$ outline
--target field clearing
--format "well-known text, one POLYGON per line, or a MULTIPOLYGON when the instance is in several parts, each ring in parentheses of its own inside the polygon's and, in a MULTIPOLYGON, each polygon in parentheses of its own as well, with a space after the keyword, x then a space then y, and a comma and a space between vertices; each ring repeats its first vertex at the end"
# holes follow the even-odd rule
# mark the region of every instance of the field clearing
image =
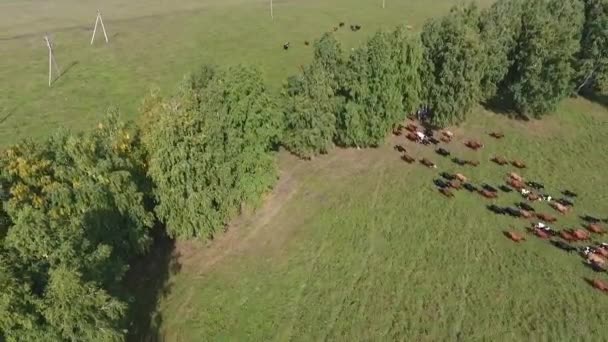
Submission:
MULTIPOLYGON (((277 90, 285 79, 310 60, 312 48, 303 45, 305 40, 313 41, 342 21, 349 25, 354 23, 362 25, 363 29, 356 33, 344 28, 336 34, 343 43, 346 50, 359 45, 371 34, 381 27, 392 28, 402 22, 418 30, 428 17, 446 12, 457 1, 388 0, 386 9, 382 10, 380 1, 356 0, 292 0, 274 1, 275 19, 270 21, 268 1, 252 0, 192 0, 170 1, 165 0, 105 1, 101 9, 111 44, 105 45, 100 31, 94 46, 89 45, 98 4, 73 0, 61 0, 50 2, 38 0, 24 1, 0 0, 0 89, 0 147, 24 138, 45 136, 62 127, 80 130, 92 128, 111 106, 117 106, 126 118, 135 118, 140 100, 151 88, 158 87, 165 93, 172 92, 184 74, 205 63, 228 65, 240 63, 259 66, 270 86, 277 90), (49 90, 47 83, 48 65, 46 48, 42 39, 45 32, 49 33, 56 46, 56 59, 64 73, 49 90), (289 51, 283 51, 282 46, 287 40, 293 44, 289 51)), ((483 0, 483 5, 492 2, 483 0)))
MULTIPOLYGON (((485 182, 499 186, 512 167, 501 167, 488 161, 494 153, 524 160, 530 166, 520 174, 544 182, 549 193, 556 194, 567 187, 579 193, 574 212, 558 219, 556 229, 581 226, 580 214, 606 215, 608 196, 604 190, 608 184, 601 170, 608 168, 607 150, 600 148, 608 142, 608 112, 600 105, 579 99, 566 101, 557 115, 542 122, 520 123, 480 110, 470 122, 455 130, 461 138, 481 138, 487 147, 475 153, 455 141, 447 147, 461 157, 481 160, 479 168, 460 167, 434 154, 430 148, 405 143, 411 155, 429 157, 440 166, 435 172, 420 165, 406 165, 391 147, 399 139, 393 138, 383 147, 372 150, 339 150, 307 163, 286 155, 281 158, 283 175, 276 194, 258 214, 243 220, 207 249, 194 243, 180 243, 175 253, 182 270, 172 277, 156 318, 158 336, 173 341, 224 340, 252 341, 385 340, 561 340, 606 340, 605 310, 608 297, 591 288, 582 278, 598 276, 582 264, 580 256, 570 255, 529 234, 525 243, 517 245, 503 236, 502 231, 511 227, 523 233, 528 221, 494 215, 485 208, 486 204, 511 205, 520 198, 516 193, 502 194, 493 202, 461 189, 453 200, 447 200, 436 191, 431 181, 442 171, 463 172, 477 184, 485 182), (504 140, 492 140, 486 133, 499 128, 507 135, 504 140)), ((533 205, 538 211, 559 215, 544 202, 533 205)))

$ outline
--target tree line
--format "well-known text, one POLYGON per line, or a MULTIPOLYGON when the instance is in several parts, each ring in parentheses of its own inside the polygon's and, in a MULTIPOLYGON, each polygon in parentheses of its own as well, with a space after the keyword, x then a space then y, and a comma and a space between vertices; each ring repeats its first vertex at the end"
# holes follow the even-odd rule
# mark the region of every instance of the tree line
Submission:
POLYGON ((331 33, 327 33, 314 43, 313 61, 287 80, 278 95, 268 89, 258 69, 242 66, 223 68, 205 66, 185 77, 173 95, 164 98, 154 91, 142 101, 139 122, 124 124, 113 111, 96 129, 84 133, 60 132, 41 142, 24 141, 0 153, 0 291, 0 341, 123 341, 128 331, 127 309, 131 294, 125 293, 122 281, 133 257, 146 254, 152 243, 152 227, 161 226, 170 237, 212 239, 246 206, 255 208, 278 179, 276 156, 279 145, 306 160, 328 152, 336 145, 347 147, 374 147, 382 144, 389 131, 422 106, 431 109, 431 123, 440 127, 462 122, 476 105, 499 106, 519 115, 539 117, 551 112, 562 99, 573 94, 608 90, 608 0, 500 0, 485 10, 472 5, 454 7, 447 15, 429 21, 418 36, 404 27, 378 32, 347 56, 331 33))

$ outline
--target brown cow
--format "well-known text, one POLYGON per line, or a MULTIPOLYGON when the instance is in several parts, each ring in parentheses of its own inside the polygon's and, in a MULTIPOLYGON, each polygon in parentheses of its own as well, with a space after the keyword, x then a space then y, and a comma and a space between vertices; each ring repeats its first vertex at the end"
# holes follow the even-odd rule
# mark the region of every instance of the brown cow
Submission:
POLYGON ((445 188, 440 188, 439 191, 441 193, 448 198, 450 198, 454 197, 454 195, 449 189, 445 188))
POLYGON ((495 156, 490 160, 500 165, 504 165, 508 164, 508 161, 503 157, 499 156, 495 156))
POLYGON ((483 189, 482 188, 479 192, 482 196, 489 199, 496 198, 498 196, 497 193, 493 192, 483 189))
POLYGON ((400 124, 399 126, 393 129, 393 134, 396 136, 400 136, 402 133, 402 127, 400 124))
POLYGON ((414 162, 415 160, 416 159, 412 157, 407 154, 404 154, 401 158, 401 159, 410 164, 414 162))
POLYGON ((459 180, 455 179, 454 179, 449 182, 450 187, 456 190, 462 189, 461 188, 462 184, 461 183, 459 180))
POLYGON ((408 124, 405 128, 407 128, 405 129, 412 133, 415 133, 418 129, 417 125, 416 125, 412 123, 408 124))
POLYGON ((544 230, 535 228, 536 229, 533 229, 534 234, 538 237, 542 239, 546 239, 549 238, 549 234, 545 231, 544 230))
POLYGON ((513 179, 509 178, 506 183, 510 186, 518 190, 525 188, 525 184, 523 182, 513 179))
POLYGON ((437 168, 437 167, 434 163, 429 160, 425 158, 421 158, 423 159, 420 159, 420 163, 430 168, 437 168))
POLYGON ((538 201, 540 198, 541 197, 537 194, 532 192, 528 194, 527 199, 530 201, 535 202, 533 201, 538 201))
POLYGON ((599 247, 595 249, 595 253, 600 255, 605 258, 608 258, 608 249, 601 247, 599 247))
POLYGON ((589 225, 588 223, 587 229, 591 232, 599 234, 604 234, 605 232, 605 231, 599 224, 595 223, 590 223, 589 225))
POLYGON ((479 161, 467 160, 466 159, 465 163, 471 166, 475 167, 479 166, 479 161))
POLYGON ((567 213, 569 209, 569 207, 568 207, 556 202, 552 202, 550 205, 557 211, 563 214, 567 213))
POLYGON ((528 211, 521 209, 519 210, 522 218, 528 219, 533 217, 532 213, 528 211))
POLYGON ((511 162, 512 165, 516 167, 521 169, 526 168, 525 162, 524 164, 523 162, 518 160, 515 160, 511 162))
POLYGON ((588 240, 590 237, 589 233, 586 231, 579 229, 571 231, 572 235, 572 236, 578 240, 588 240))
POLYGON ((560 231, 559 235, 560 235, 561 238, 569 242, 576 241, 576 238, 570 233, 566 231, 560 231))
POLYGON ((505 231, 504 234, 510 239, 515 242, 518 242, 525 241, 525 237, 521 234, 517 232, 509 231, 505 231))
POLYGON ((418 140, 418 136, 413 132, 409 132, 406 136, 407 139, 411 141, 416 141, 418 140))
POLYGON ((467 180, 467 178, 463 175, 459 173, 454 174, 455 178, 462 182, 466 182, 467 180))
POLYGON ((536 217, 541 220, 550 223, 552 223, 557 221, 557 218, 554 217, 550 215, 542 213, 536 213, 536 217))
POLYGON ((505 135, 501 132, 491 132, 493 133, 488 134, 492 137, 496 139, 502 139, 504 136, 505 135))
POLYGON ((593 253, 589 253, 587 256, 587 262, 592 263, 594 263, 602 267, 605 267, 608 262, 605 257, 601 256, 601 255, 594 252, 593 253))
POLYGON ((474 150, 478 150, 480 148, 484 147, 484 145, 478 141, 474 140, 467 140, 464 145, 474 150))
POLYGON ((524 181, 523 177, 518 174, 514 172, 511 172, 507 174, 510 178, 517 181, 522 182, 524 181))
POLYGON ((449 143, 451 142, 451 138, 446 136, 442 136, 441 135, 440 140, 445 143, 449 143))
POLYGON ((598 279, 590 280, 587 279, 588 283, 596 289, 597 289, 603 292, 608 293, 608 282, 603 280, 598 279))

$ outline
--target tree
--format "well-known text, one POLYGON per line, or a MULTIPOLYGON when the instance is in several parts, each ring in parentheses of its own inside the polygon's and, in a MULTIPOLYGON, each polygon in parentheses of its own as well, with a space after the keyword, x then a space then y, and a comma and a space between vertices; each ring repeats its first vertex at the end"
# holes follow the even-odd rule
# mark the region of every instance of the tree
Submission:
POLYGON ((585 8, 585 17, 581 41, 581 46, 577 56, 577 78, 576 91, 589 90, 593 90, 604 91, 608 90, 608 0, 583 0, 585 8))
POLYGON ((422 61, 423 58, 421 45, 419 40, 409 34, 403 26, 398 26, 392 34, 393 41, 391 44, 395 54, 392 58, 396 61, 397 65, 398 80, 403 106, 405 112, 412 113, 421 107, 421 97, 422 85, 421 81, 422 61))
POLYGON ((296 79, 292 78, 283 92, 283 96, 285 104, 283 143, 291 152, 303 158, 309 158, 320 153, 326 153, 331 147, 336 130, 336 119, 334 114, 337 107, 337 101, 334 95, 331 77, 319 62, 315 61, 311 65, 304 69, 303 73, 296 79))
POLYGON ((0 239, 0 261, 8 266, 0 269, 0 283, 10 290, 0 298, 0 326, 6 340, 120 340, 124 334, 122 330, 123 304, 117 297, 120 281, 128 266, 127 261, 135 255, 145 253, 150 243, 149 231, 154 219, 144 203, 144 192, 149 186, 145 172, 137 134, 121 123, 113 115, 98 125, 98 130, 76 135, 61 131, 43 143, 25 142, 7 149, 0 157, 0 184, 7 194, 2 198, 7 218, 6 234, 0 239), (94 303, 85 305, 86 301, 95 297, 94 303), (70 315, 64 320, 57 318, 63 315, 70 315))
POLYGON ((183 238, 198 237, 211 238, 246 204, 255 205, 259 203, 262 194, 269 190, 276 180, 275 147, 280 140, 282 118, 273 98, 269 95, 258 70, 241 67, 216 72, 201 89, 191 83, 182 86, 178 94, 166 102, 159 119, 145 135, 144 139, 149 155, 149 172, 155 184, 156 210, 158 216, 166 225, 170 236, 183 238))
POLYGON ((424 25, 421 37, 424 48, 424 59, 425 67, 423 81, 425 88, 424 98, 432 113, 432 123, 441 126, 458 123, 464 120, 472 108, 482 97, 480 84, 483 73, 485 60, 483 44, 478 29, 479 17, 478 8, 472 5, 468 7, 456 7, 446 16, 438 20, 434 20, 424 25))
POLYGON ((517 40, 517 45, 514 55, 514 63, 506 78, 505 87, 505 93, 515 109, 521 114, 539 117, 553 110, 559 101, 571 93, 573 79, 575 75, 573 66, 574 56, 579 50, 579 44, 583 19, 582 4, 577 0, 531 0, 523 3, 521 22, 521 33, 517 40))
POLYGON ((344 65, 343 56, 343 52, 340 43, 335 38, 333 34, 327 32, 322 35, 322 37, 314 43, 313 61, 322 67, 332 81, 332 87, 335 91, 340 83, 340 78, 343 72, 344 65))
POLYGON ((346 97, 346 103, 344 109, 340 111, 337 121, 338 141, 345 146, 355 146, 359 147, 378 146, 384 139, 389 130, 405 117, 401 84, 399 80, 399 68, 393 44, 394 40, 388 32, 377 32, 367 43, 365 47, 357 49, 350 57, 346 67, 343 86, 346 97))
POLYGON ((482 99, 485 101, 492 101, 497 94, 499 87, 513 64, 513 59, 512 54, 515 48, 516 40, 520 33, 521 29, 521 21, 517 19, 522 15, 522 2, 519 0, 499 0, 489 8, 483 11, 480 17, 480 29, 486 61, 482 64, 484 68, 481 80, 482 99))

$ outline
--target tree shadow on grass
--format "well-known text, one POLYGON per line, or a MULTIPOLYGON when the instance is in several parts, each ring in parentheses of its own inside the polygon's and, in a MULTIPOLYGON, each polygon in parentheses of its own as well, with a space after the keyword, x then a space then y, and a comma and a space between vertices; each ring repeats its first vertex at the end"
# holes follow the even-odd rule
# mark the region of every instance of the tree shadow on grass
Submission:
POLYGON ((487 110, 507 117, 514 120, 524 121, 526 122, 530 121, 530 117, 522 114, 515 111, 511 103, 508 99, 501 97, 496 97, 480 104, 487 110))
POLYGON ((608 94, 603 94, 595 92, 585 92, 580 95, 590 101, 597 103, 603 106, 603 107, 608 108, 608 94))
POLYGON ((175 241, 166 236, 164 227, 156 227, 153 233, 154 241, 147 255, 138 258, 131 263, 131 267, 125 279, 125 286, 131 298, 129 302, 128 323, 129 321, 127 341, 143 341, 150 342, 163 340, 160 332, 163 316, 157 311, 158 301, 170 292, 169 278, 181 270, 181 266, 177 260, 178 256, 175 250, 175 241))

